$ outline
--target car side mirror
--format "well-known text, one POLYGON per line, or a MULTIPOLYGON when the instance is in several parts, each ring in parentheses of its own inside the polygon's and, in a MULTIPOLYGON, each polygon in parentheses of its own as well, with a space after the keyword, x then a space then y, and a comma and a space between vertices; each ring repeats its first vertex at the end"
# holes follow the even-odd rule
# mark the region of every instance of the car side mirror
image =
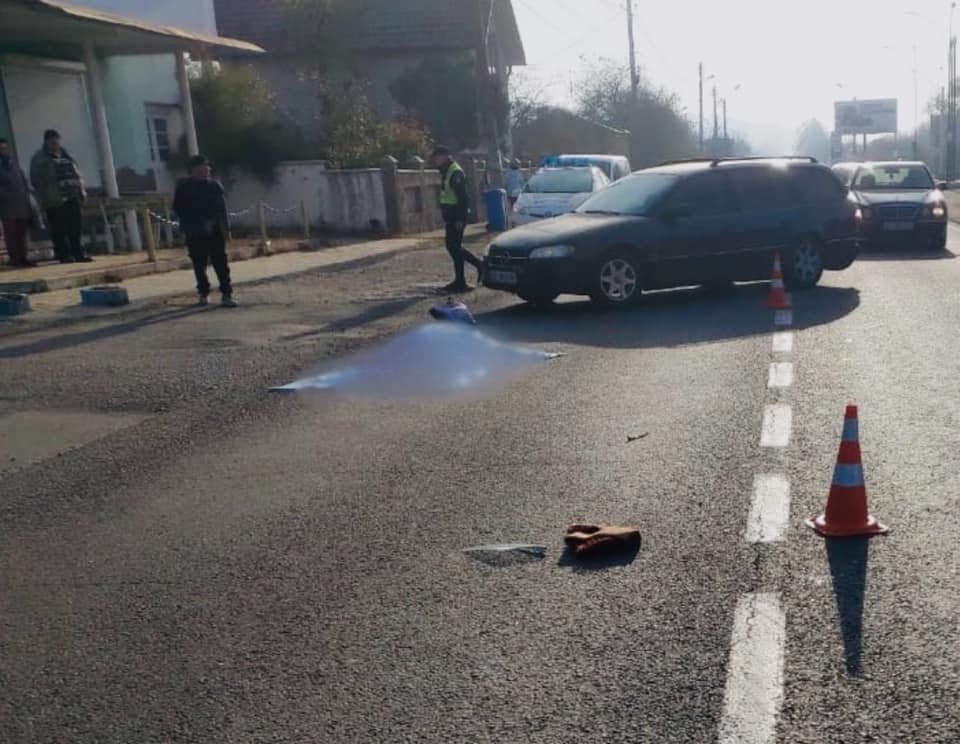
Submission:
POLYGON ((689 217, 693 215, 693 206, 687 203, 680 203, 666 207, 661 213, 662 219, 666 222, 671 223, 683 218, 689 217))
POLYGON ((944 181, 937 184, 937 188, 942 191, 944 191, 949 190, 950 186, 948 182, 944 181))

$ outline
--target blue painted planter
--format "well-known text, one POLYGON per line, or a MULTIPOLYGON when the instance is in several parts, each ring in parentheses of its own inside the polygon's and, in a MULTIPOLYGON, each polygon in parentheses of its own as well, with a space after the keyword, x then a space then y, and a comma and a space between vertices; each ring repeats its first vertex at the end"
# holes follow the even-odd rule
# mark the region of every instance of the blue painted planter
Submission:
POLYGON ((14 293, 0 293, 0 316, 15 316, 23 314, 30 310, 30 303, 28 294, 14 293))
POLYGON ((97 286, 84 288, 80 289, 81 303, 87 306, 102 307, 111 307, 129 304, 129 299, 128 294, 125 288, 119 286, 109 285, 97 286))

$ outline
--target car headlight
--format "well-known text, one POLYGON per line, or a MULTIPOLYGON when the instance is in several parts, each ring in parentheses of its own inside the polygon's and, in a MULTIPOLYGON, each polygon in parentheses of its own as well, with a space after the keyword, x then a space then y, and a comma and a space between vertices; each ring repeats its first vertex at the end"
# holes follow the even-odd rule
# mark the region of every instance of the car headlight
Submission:
POLYGON ((535 248, 529 255, 529 259, 548 259, 565 258, 571 256, 574 252, 574 247, 569 245, 554 245, 535 248))
POLYGON ((929 217, 936 219, 943 219, 946 215, 946 208, 944 203, 935 203, 927 206, 927 213, 929 217))
POLYGON ((870 207, 866 206, 859 206, 856 211, 856 217, 860 220, 866 222, 871 220, 872 216, 872 211, 870 207))

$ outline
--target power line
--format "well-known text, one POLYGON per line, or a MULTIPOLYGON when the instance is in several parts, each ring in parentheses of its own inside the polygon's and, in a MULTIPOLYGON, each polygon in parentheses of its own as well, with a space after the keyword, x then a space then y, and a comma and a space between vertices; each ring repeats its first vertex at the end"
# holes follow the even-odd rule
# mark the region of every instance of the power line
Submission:
POLYGON ((596 33, 602 28, 610 24, 615 18, 620 16, 623 11, 618 8, 616 15, 612 15, 607 17, 600 23, 593 27, 585 33, 577 38, 572 42, 541 59, 537 63, 528 64, 527 67, 535 67, 546 63, 580 46, 596 33))
POLYGON ((542 13, 527 2, 520 0, 520 4, 536 16, 547 25, 566 36, 570 37, 570 32, 556 24, 552 19, 542 13))

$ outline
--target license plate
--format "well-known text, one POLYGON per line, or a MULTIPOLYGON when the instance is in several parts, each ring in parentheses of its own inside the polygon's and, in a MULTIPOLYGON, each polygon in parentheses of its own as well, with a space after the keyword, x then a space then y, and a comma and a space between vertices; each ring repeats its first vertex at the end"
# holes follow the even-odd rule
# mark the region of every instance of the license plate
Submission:
POLYGON ((517 276, 515 272, 511 271, 489 270, 487 273, 487 278, 490 283, 513 285, 517 285, 517 276))
POLYGON ((913 222, 905 221, 889 221, 883 223, 883 229, 886 231, 910 231, 914 229, 914 225, 913 222))

